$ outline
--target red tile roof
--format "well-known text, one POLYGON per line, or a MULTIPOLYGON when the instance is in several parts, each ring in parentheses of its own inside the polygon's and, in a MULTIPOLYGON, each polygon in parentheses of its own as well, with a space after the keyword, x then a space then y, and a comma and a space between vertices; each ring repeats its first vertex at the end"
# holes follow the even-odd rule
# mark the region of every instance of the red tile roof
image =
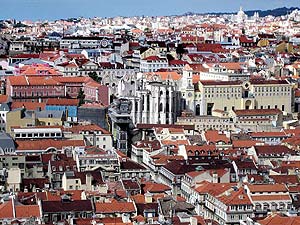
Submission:
POLYGON ((205 138, 208 143, 212 143, 215 144, 219 142, 224 142, 225 144, 229 144, 230 142, 230 138, 228 138, 225 134, 218 132, 220 131, 214 130, 209 130, 207 131, 206 131, 204 135, 205 135, 205 138))
POLYGON ((13 212, 13 208, 12 199, 10 199, 10 200, 1 204, 0 205, 0 219, 11 218, 13 218, 14 217, 13 212))
POLYGON ((269 194, 265 195, 261 195, 251 196, 251 199, 254 201, 291 201, 291 198, 289 194, 279 195, 272 195, 269 194))
POLYGON ((151 182, 144 182, 146 183, 142 183, 142 188, 144 193, 150 192, 151 193, 163 193, 167 191, 170 191, 171 189, 170 187, 164 184, 151 182))
POLYGON ((90 124, 88 125, 75 125, 71 127, 64 127, 63 129, 65 132, 80 133, 84 131, 88 131, 92 132, 97 131, 101 132, 101 134, 105 134, 109 135, 111 133, 109 132, 103 128, 102 128, 98 125, 94 124, 90 124))
POLYGON ((252 138, 268 137, 287 137, 287 135, 283 132, 254 132, 250 134, 252 138))
POLYGON ((258 220, 259 224, 264 225, 284 225, 282 224, 289 225, 299 225, 300 223, 300 216, 291 217, 283 216, 276 214, 270 214, 269 216, 261 220, 258 220))
POLYGON ((234 140, 232 141, 233 147, 234 148, 249 148, 258 144, 262 143, 261 141, 251 140, 234 140))
POLYGON ((62 84, 50 77, 29 77, 22 75, 20 76, 12 76, 8 77, 8 82, 13 86, 37 86, 52 85, 50 86, 57 85, 62 85, 62 84))
POLYGON ((11 106, 12 110, 15 109, 19 108, 23 108, 23 107, 27 109, 28 110, 36 110, 40 108, 41 110, 45 110, 46 104, 46 103, 30 102, 13 102, 11 106))
POLYGON ((290 83, 286 80, 271 80, 255 79, 251 79, 250 82, 251 84, 260 85, 267 85, 282 84, 288 84, 290 83))
POLYGON ((262 156, 276 154, 276 155, 293 154, 294 152, 294 151, 283 145, 276 145, 268 146, 270 145, 266 145, 262 146, 256 146, 254 147, 258 156, 262 156))
POLYGON ((39 218, 41 217, 40 210, 39 206, 37 205, 16 205, 15 208, 16 218, 29 218, 34 217, 39 218))
POLYGON ((49 148, 53 148, 52 147, 57 149, 60 150, 64 147, 71 146, 85 146, 85 144, 83 140, 63 140, 45 139, 42 139, 38 140, 17 140, 16 143, 18 152, 19 151, 25 150, 23 151, 29 150, 27 151, 34 150, 38 150, 45 151, 49 148))
POLYGON ((297 175, 270 175, 268 176, 276 182, 274 183, 285 184, 299 184, 299 180, 297 175))
POLYGON ((114 201, 110 203, 102 203, 96 202, 95 205, 96 209, 96 213, 106 214, 123 213, 131 213, 136 212, 136 210, 133 202, 120 202, 114 201))
POLYGON ((49 100, 48 98, 46 105, 54 105, 69 106, 77 106, 79 102, 79 100, 78 99, 74 99, 58 98, 50 98, 49 100))
POLYGON ((225 85, 241 85, 242 83, 242 81, 226 81, 210 80, 201 80, 201 77, 200 79, 200 83, 204 86, 210 86, 225 85))
POLYGON ((238 116, 245 116, 262 115, 274 115, 281 114, 282 112, 281 110, 277 109, 250 109, 248 110, 234 110, 235 114, 238 116))
POLYGON ((155 61, 167 61, 167 59, 165 58, 161 58, 157 56, 149 56, 145 58, 142 60, 150 61, 148 62, 155 61))
POLYGON ((248 185, 249 190, 253 193, 254 192, 288 192, 288 191, 287 187, 283 184, 255 184, 253 185, 248 185))
POLYGON ((0 95, 0 104, 5 103, 7 103, 9 99, 9 96, 7 95, 0 95))
POLYGON ((225 193, 220 196, 217 196, 218 200, 219 200, 228 206, 229 205, 252 205, 252 203, 250 199, 246 193, 245 192, 244 188, 241 187, 237 190, 235 190, 229 189, 228 193, 229 194, 225 193))

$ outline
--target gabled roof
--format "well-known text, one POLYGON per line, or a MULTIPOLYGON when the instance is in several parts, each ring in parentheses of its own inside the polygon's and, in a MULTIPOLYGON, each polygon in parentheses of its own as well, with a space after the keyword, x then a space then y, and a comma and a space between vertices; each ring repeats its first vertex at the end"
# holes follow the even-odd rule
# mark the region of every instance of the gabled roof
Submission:
POLYGON ((242 186, 236 190, 235 189, 231 189, 226 193, 224 193, 219 196, 217 196, 218 200, 219 200, 228 206, 229 205, 252 205, 252 203, 250 199, 242 186))
POLYGON ((228 138, 225 134, 218 132, 220 131, 214 130, 209 130, 204 132, 206 133, 204 134, 205 138, 208 143, 215 143, 213 144, 220 142, 224 142, 225 144, 229 144, 230 142, 230 138, 228 138))
POLYGON ((170 191, 171 189, 170 187, 164 184, 151 182, 146 182, 142 183, 142 188, 144 193, 148 193, 146 192, 153 193, 163 193, 167 191, 170 191))
POLYGON ((1 204, 0 205, 0 219, 10 218, 14 218, 13 211, 14 210, 13 207, 12 201, 13 201, 11 198, 10 200, 1 204))
POLYGON ((39 206, 37 205, 16 205, 15 208, 16 218, 29 218, 34 217, 39 218, 41 217, 40 210, 39 206))

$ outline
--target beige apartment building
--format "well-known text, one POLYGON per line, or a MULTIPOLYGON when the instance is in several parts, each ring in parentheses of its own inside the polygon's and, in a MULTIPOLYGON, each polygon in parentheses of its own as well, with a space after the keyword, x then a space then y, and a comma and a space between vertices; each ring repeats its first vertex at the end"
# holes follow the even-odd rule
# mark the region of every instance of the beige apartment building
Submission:
POLYGON ((215 81, 213 80, 199 81, 198 86, 201 100, 199 103, 199 96, 193 101, 197 103, 194 108, 195 115, 212 115, 212 112, 216 110, 221 110, 228 113, 230 110, 259 109, 279 109, 286 113, 291 113, 292 109, 292 84, 285 80, 262 80, 252 80, 244 82, 240 81, 215 81))

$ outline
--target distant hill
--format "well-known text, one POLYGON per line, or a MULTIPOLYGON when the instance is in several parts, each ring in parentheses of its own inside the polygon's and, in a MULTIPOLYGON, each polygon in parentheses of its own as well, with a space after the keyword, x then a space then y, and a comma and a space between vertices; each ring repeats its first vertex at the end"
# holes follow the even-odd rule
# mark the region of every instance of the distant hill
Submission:
POLYGON ((285 7, 281 7, 283 8, 278 8, 270 10, 266 10, 262 11, 263 10, 257 10, 245 11, 245 13, 249 16, 253 16, 255 12, 258 12, 260 16, 260 17, 264 17, 269 15, 277 17, 277 16, 281 16, 286 15, 297 9, 299 10, 300 8, 296 7, 287 8, 285 7))
MULTIPOLYGON (((283 8, 279 8, 268 10, 253 10, 245 11, 245 13, 249 16, 253 16, 255 12, 258 12, 260 17, 264 17, 269 15, 277 17, 277 16, 281 16, 286 15, 293 11, 297 9, 300 10, 300 8, 298 7, 293 7, 289 8, 285 7, 281 7, 283 8)), ((222 15, 235 14, 238 12, 221 12, 203 13, 198 13, 188 12, 183 15, 196 15, 194 14, 201 15, 222 15)))

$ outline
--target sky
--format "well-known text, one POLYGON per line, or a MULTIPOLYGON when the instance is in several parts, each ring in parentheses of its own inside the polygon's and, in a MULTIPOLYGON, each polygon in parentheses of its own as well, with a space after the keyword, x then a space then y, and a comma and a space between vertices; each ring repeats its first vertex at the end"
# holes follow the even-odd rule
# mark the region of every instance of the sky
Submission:
POLYGON ((261 10, 272 9, 285 6, 289 7, 293 6, 300 7, 300 0, 0 0, 0 19, 7 19, 12 18, 20 20, 51 20, 83 16, 84 17, 96 17, 133 16, 138 15, 153 16, 157 16, 181 14, 188 12, 206 13, 207 12, 237 12, 241 5, 244 10, 263 9, 261 10))

